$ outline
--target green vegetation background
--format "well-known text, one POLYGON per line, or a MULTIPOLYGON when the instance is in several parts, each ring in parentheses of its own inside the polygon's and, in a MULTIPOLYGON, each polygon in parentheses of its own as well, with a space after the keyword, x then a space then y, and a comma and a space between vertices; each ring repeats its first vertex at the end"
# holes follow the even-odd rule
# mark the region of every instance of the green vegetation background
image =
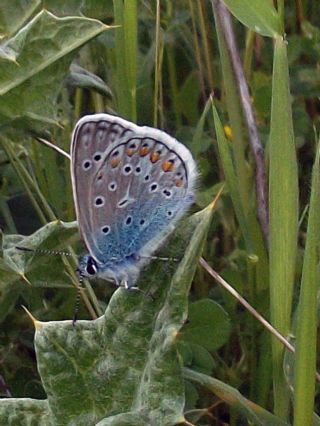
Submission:
POLYGON ((263 150, 263 159, 259 165, 251 144, 243 104, 224 32, 220 1, 199 0, 159 1, 146 0, 68 1, 15 0, 8 2, 0 1, 0 177, 0 221, 2 232, 2 256, 0 260, 0 395, 0 424, 131 424, 259 424, 318 424, 318 389, 315 378, 317 359, 319 220, 320 193, 318 141, 319 117, 320 4, 315 0, 282 2, 225 0, 225 4, 233 14, 233 29, 263 150), (189 147, 200 169, 199 189, 191 217, 183 221, 161 253, 182 258, 180 265, 153 263, 142 273, 141 288, 160 289, 156 303, 151 306, 140 296, 129 296, 106 282, 87 283, 79 318, 99 320, 78 323, 75 331, 70 322, 73 315, 77 281, 75 274, 76 259, 18 253, 14 247, 19 244, 34 248, 71 251, 79 255, 85 251, 77 234, 68 159, 39 143, 38 138, 45 138, 69 153, 71 129, 80 116, 97 112, 111 112, 138 123, 162 128, 189 147), (286 349, 237 300, 218 285, 198 261, 200 255, 295 347, 295 355, 286 349), (269 206, 268 224, 261 222, 261 193, 256 192, 257 172, 265 170, 265 193, 269 206), (224 184, 224 190, 213 210, 207 208, 224 184), (33 324, 21 308, 23 304, 38 321, 33 324))

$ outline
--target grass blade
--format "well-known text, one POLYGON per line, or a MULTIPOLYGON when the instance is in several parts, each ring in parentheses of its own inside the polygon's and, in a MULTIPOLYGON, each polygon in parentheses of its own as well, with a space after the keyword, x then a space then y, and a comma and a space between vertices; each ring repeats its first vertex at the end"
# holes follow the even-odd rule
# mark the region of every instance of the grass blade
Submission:
POLYGON ((319 162, 320 150, 318 149, 313 170, 310 205, 305 253, 304 258, 297 323, 295 374, 294 413, 294 426, 302 426, 308 424, 312 424, 315 390, 315 382, 317 342, 317 294, 319 278, 318 263, 320 224, 319 208, 320 204, 320 187, 319 162))
MULTIPOLYGON (((273 76, 270 141, 269 197, 270 207, 270 286, 271 318, 273 326, 283 335, 287 335, 290 330, 290 324, 297 244, 298 212, 298 180, 292 119, 286 44, 282 38, 278 38, 275 44, 273 76)), ((288 411, 289 395, 283 372, 283 346, 273 339, 274 389, 275 413, 281 417, 286 418, 288 411)))

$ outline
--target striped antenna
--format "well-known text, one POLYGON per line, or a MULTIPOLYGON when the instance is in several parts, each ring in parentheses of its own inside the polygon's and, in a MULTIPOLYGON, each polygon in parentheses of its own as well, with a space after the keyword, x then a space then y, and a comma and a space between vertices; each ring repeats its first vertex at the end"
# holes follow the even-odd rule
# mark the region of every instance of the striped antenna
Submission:
POLYGON ((72 323, 73 326, 75 326, 78 316, 80 306, 81 298, 81 293, 84 289, 83 284, 84 277, 82 273, 81 273, 78 268, 77 271, 76 271, 79 278, 78 282, 77 291, 74 307, 74 313, 72 323))
POLYGON ((49 255, 60 256, 64 255, 67 256, 72 256, 72 254, 68 252, 52 250, 44 249, 32 249, 24 247, 18 246, 16 246, 16 249, 23 251, 37 253, 49 255))
MULTIPOLYGON (((80 306, 81 295, 81 291, 85 288, 83 288, 83 283, 84 277, 82 273, 77 268, 77 274, 79 278, 77 289, 77 293, 75 302, 74 313, 72 322, 73 326, 75 326, 80 306)), ((61 256, 63 255, 68 256, 72 256, 72 254, 68 252, 52 250, 44 249, 31 249, 26 247, 16 246, 16 249, 27 252, 38 253, 48 255, 61 256)))
POLYGON ((136 256, 136 260, 143 259, 159 260, 162 261, 170 261, 179 262, 179 260, 178 258, 166 257, 159 257, 155 255, 148 256, 138 255, 136 256))

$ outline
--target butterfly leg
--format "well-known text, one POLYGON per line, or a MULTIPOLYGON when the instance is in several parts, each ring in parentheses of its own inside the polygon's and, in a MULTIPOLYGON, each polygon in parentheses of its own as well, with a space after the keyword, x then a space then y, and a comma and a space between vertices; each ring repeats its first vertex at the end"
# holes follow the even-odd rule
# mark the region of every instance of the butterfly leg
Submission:
POLYGON ((121 287, 125 288, 127 290, 141 290, 136 286, 130 285, 129 281, 127 280, 129 279, 123 278, 119 284, 117 284, 121 287))

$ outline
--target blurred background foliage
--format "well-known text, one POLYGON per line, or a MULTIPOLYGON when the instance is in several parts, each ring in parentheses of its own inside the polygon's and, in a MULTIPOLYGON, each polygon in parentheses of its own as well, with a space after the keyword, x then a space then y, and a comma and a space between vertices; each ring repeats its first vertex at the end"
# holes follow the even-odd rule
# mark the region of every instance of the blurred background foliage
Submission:
MULTIPOLYGON (((0 48, 0 221, 4 242, 17 241, 10 234, 29 235, 56 218, 67 223, 75 220, 68 159, 38 142, 37 138, 45 138, 69 153, 70 137, 74 124, 82 115, 98 112, 114 113, 142 125, 155 126, 165 130, 190 148, 199 166, 200 176, 195 211, 208 205, 224 183, 226 174, 217 141, 210 94, 218 110, 237 176, 238 192, 253 245, 249 251, 244 230, 240 227, 229 185, 225 187, 213 219, 203 257, 266 318, 270 320, 269 275, 268 257, 256 215, 255 184, 255 167, 247 140, 247 131, 242 117, 238 115, 238 125, 242 132, 240 149, 238 129, 230 127, 230 100, 226 94, 231 79, 222 72, 218 41, 211 0, 151 1, 65 1, 16 0, 9 2, 0 1, 0 28, 2 40, 0 48)), ((272 391, 272 361, 270 336, 235 299, 214 283, 207 273, 199 266, 190 295, 189 319, 178 347, 186 365, 196 371, 218 378, 241 391, 246 397, 272 411, 275 397, 272 391)), ((5 396, 41 398, 45 396, 37 371, 33 346, 33 327, 20 307, 25 304, 37 319, 46 320, 72 319, 75 295, 69 271, 60 258, 39 255, 31 268, 16 263, 12 257, 2 258, 0 266, 0 348, 1 370, 0 393, 5 396)), ((295 148, 297 157, 299 190, 299 229, 291 311, 296 313, 307 232, 307 211, 310 200, 312 167, 314 162, 319 125, 320 51, 320 3, 315 0, 285 2, 284 17, 288 59, 295 148)), ((271 105, 274 96, 272 78, 275 40, 253 32, 233 18, 238 50, 242 60, 260 135, 265 151, 265 166, 269 170, 271 105)), ((196 424, 243 424, 236 413, 211 392, 186 380, 186 410, 205 409, 196 424)), ((77 239, 77 231, 74 225, 55 224, 38 242, 38 247, 67 249, 72 242, 78 255, 86 250, 77 239)), ((96 313, 102 312, 115 288, 103 282, 94 282, 96 313)), ((81 309, 81 318, 91 318, 84 304, 81 309)), ((293 360, 288 356, 284 362, 289 371, 293 360)))

